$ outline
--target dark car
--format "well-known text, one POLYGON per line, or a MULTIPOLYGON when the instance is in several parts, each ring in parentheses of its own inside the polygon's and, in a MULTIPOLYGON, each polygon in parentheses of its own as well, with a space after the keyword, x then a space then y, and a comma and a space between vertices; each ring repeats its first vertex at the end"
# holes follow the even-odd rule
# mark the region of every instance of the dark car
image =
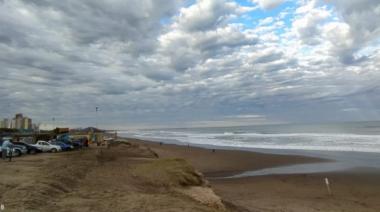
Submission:
POLYGON ((83 148, 84 144, 82 140, 83 139, 79 139, 77 140, 73 140, 72 142, 74 146, 74 147, 79 148, 83 148))
POLYGON ((83 142, 80 140, 66 141, 68 140, 57 140, 60 142, 64 143, 68 145, 72 145, 74 149, 79 149, 83 147, 83 142))
POLYGON ((64 152, 65 151, 66 151, 74 149, 74 146, 70 144, 63 142, 57 141, 54 141, 50 142, 51 144, 60 146, 64 152))
POLYGON ((33 154, 40 153, 43 151, 41 150, 36 147, 26 143, 22 142, 12 142, 13 144, 21 146, 25 146, 27 149, 27 153, 29 154, 33 154))

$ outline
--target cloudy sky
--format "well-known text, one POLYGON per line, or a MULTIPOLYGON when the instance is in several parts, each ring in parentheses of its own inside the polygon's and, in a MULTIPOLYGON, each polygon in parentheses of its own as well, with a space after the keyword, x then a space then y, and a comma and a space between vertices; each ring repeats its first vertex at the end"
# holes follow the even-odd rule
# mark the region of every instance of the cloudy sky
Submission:
POLYGON ((73 127, 95 125, 96 119, 95 107, 99 107, 98 125, 107 128, 117 128, 163 126, 196 126, 236 124, 261 124, 291 122, 322 122, 356 120, 380 120, 380 0, 235 0, 68 0, 0 0, 0 117, 8 117, 17 112, 21 112, 33 118, 35 122, 51 123, 54 116, 57 123, 73 127))

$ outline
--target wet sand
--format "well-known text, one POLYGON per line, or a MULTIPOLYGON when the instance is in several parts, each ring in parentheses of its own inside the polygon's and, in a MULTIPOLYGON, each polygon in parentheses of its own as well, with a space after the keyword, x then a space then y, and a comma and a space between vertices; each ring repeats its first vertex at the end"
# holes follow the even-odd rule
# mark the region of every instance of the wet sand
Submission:
POLYGON ((309 163, 315 163, 328 162, 329 160, 318 158, 289 155, 279 155, 259 153, 247 151, 230 150, 214 149, 216 150, 189 146, 184 146, 172 144, 161 144, 157 142, 153 142, 134 139, 129 139, 129 141, 135 142, 141 144, 145 144, 158 154, 161 158, 181 158, 185 159, 189 162, 206 176, 209 177, 219 177, 228 176, 251 170, 255 170, 272 167, 296 164, 309 163))
POLYGON ((372 168, 364 168, 335 172, 318 173, 308 174, 292 174, 272 175, 227 179, 219 178, 225 176, 229 176, 246 171, 259 170, 263 168, 267 168, 295 164, 328 162, 324 159, 301 156, 264 154, 260 153, 230 150, 216 150, 214 153, 211 149, 206 149, 168 144, 161 145, 155 142, 151 142, 134 140, 134 142, 142 143, 148 146, 160 156, 158 157, 169 158, 176 157, 183 158, 190 162, 194 167, 204 173, 216 194, 222 197, 226 204, 231 204, 236 206, 238 211, 352 211, 380 211, 380 170, 372 168), (328 194, 324 180, 327 176, 331 184, 332 195, 328 194))

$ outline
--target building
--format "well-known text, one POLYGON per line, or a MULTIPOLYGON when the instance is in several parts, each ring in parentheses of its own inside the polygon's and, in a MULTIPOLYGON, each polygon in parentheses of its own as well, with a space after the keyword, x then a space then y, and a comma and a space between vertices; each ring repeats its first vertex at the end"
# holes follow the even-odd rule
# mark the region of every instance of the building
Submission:
POLYGON ((31 119, 27 117, 23 117, 22 129, 27 130, 32 129, 32 119, 31 119))
POLYGON ((10 128, 12 129, 16 129, 16 120, 17 119, 13 118, 10 123, 10 128))
POLYGON ((0 128, 10 128, 10 124, 9 119, 6 118, 0 121, 0 128))
POLYGON ((54 129, 54 131, 56 134, 60 134, 69 133, 70 132, 69 128, 58 128, 58 127, 54 129))
MULTIPOLYGON (((24 117, 22 113, 17 113, 14 118, 9 122, 8 118, 6 122, 6 125, 9 127, 7 128, 18 129, 28 130, 33 129, 32 119, 29 118, 25 116, 24 117)), ((5 122, 4 120, 3 122, 5 122)))
POLYGON ((18 129, 23 129, 23 120, 24 118, 22 113, 18 113, 20 114, 16 114, 15 117, 15 128, 18 129))

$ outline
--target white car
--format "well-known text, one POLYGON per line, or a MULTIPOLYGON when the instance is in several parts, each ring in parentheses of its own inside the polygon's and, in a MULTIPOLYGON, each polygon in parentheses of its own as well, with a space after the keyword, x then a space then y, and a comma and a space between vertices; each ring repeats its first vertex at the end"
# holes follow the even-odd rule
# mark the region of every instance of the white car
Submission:
POLYGON ((60 146, 51 144, 45 141, 37 141, 33 146, 37 147, 39 149, 44 152, 55 152, 62 151, 61 147, 60 146))

